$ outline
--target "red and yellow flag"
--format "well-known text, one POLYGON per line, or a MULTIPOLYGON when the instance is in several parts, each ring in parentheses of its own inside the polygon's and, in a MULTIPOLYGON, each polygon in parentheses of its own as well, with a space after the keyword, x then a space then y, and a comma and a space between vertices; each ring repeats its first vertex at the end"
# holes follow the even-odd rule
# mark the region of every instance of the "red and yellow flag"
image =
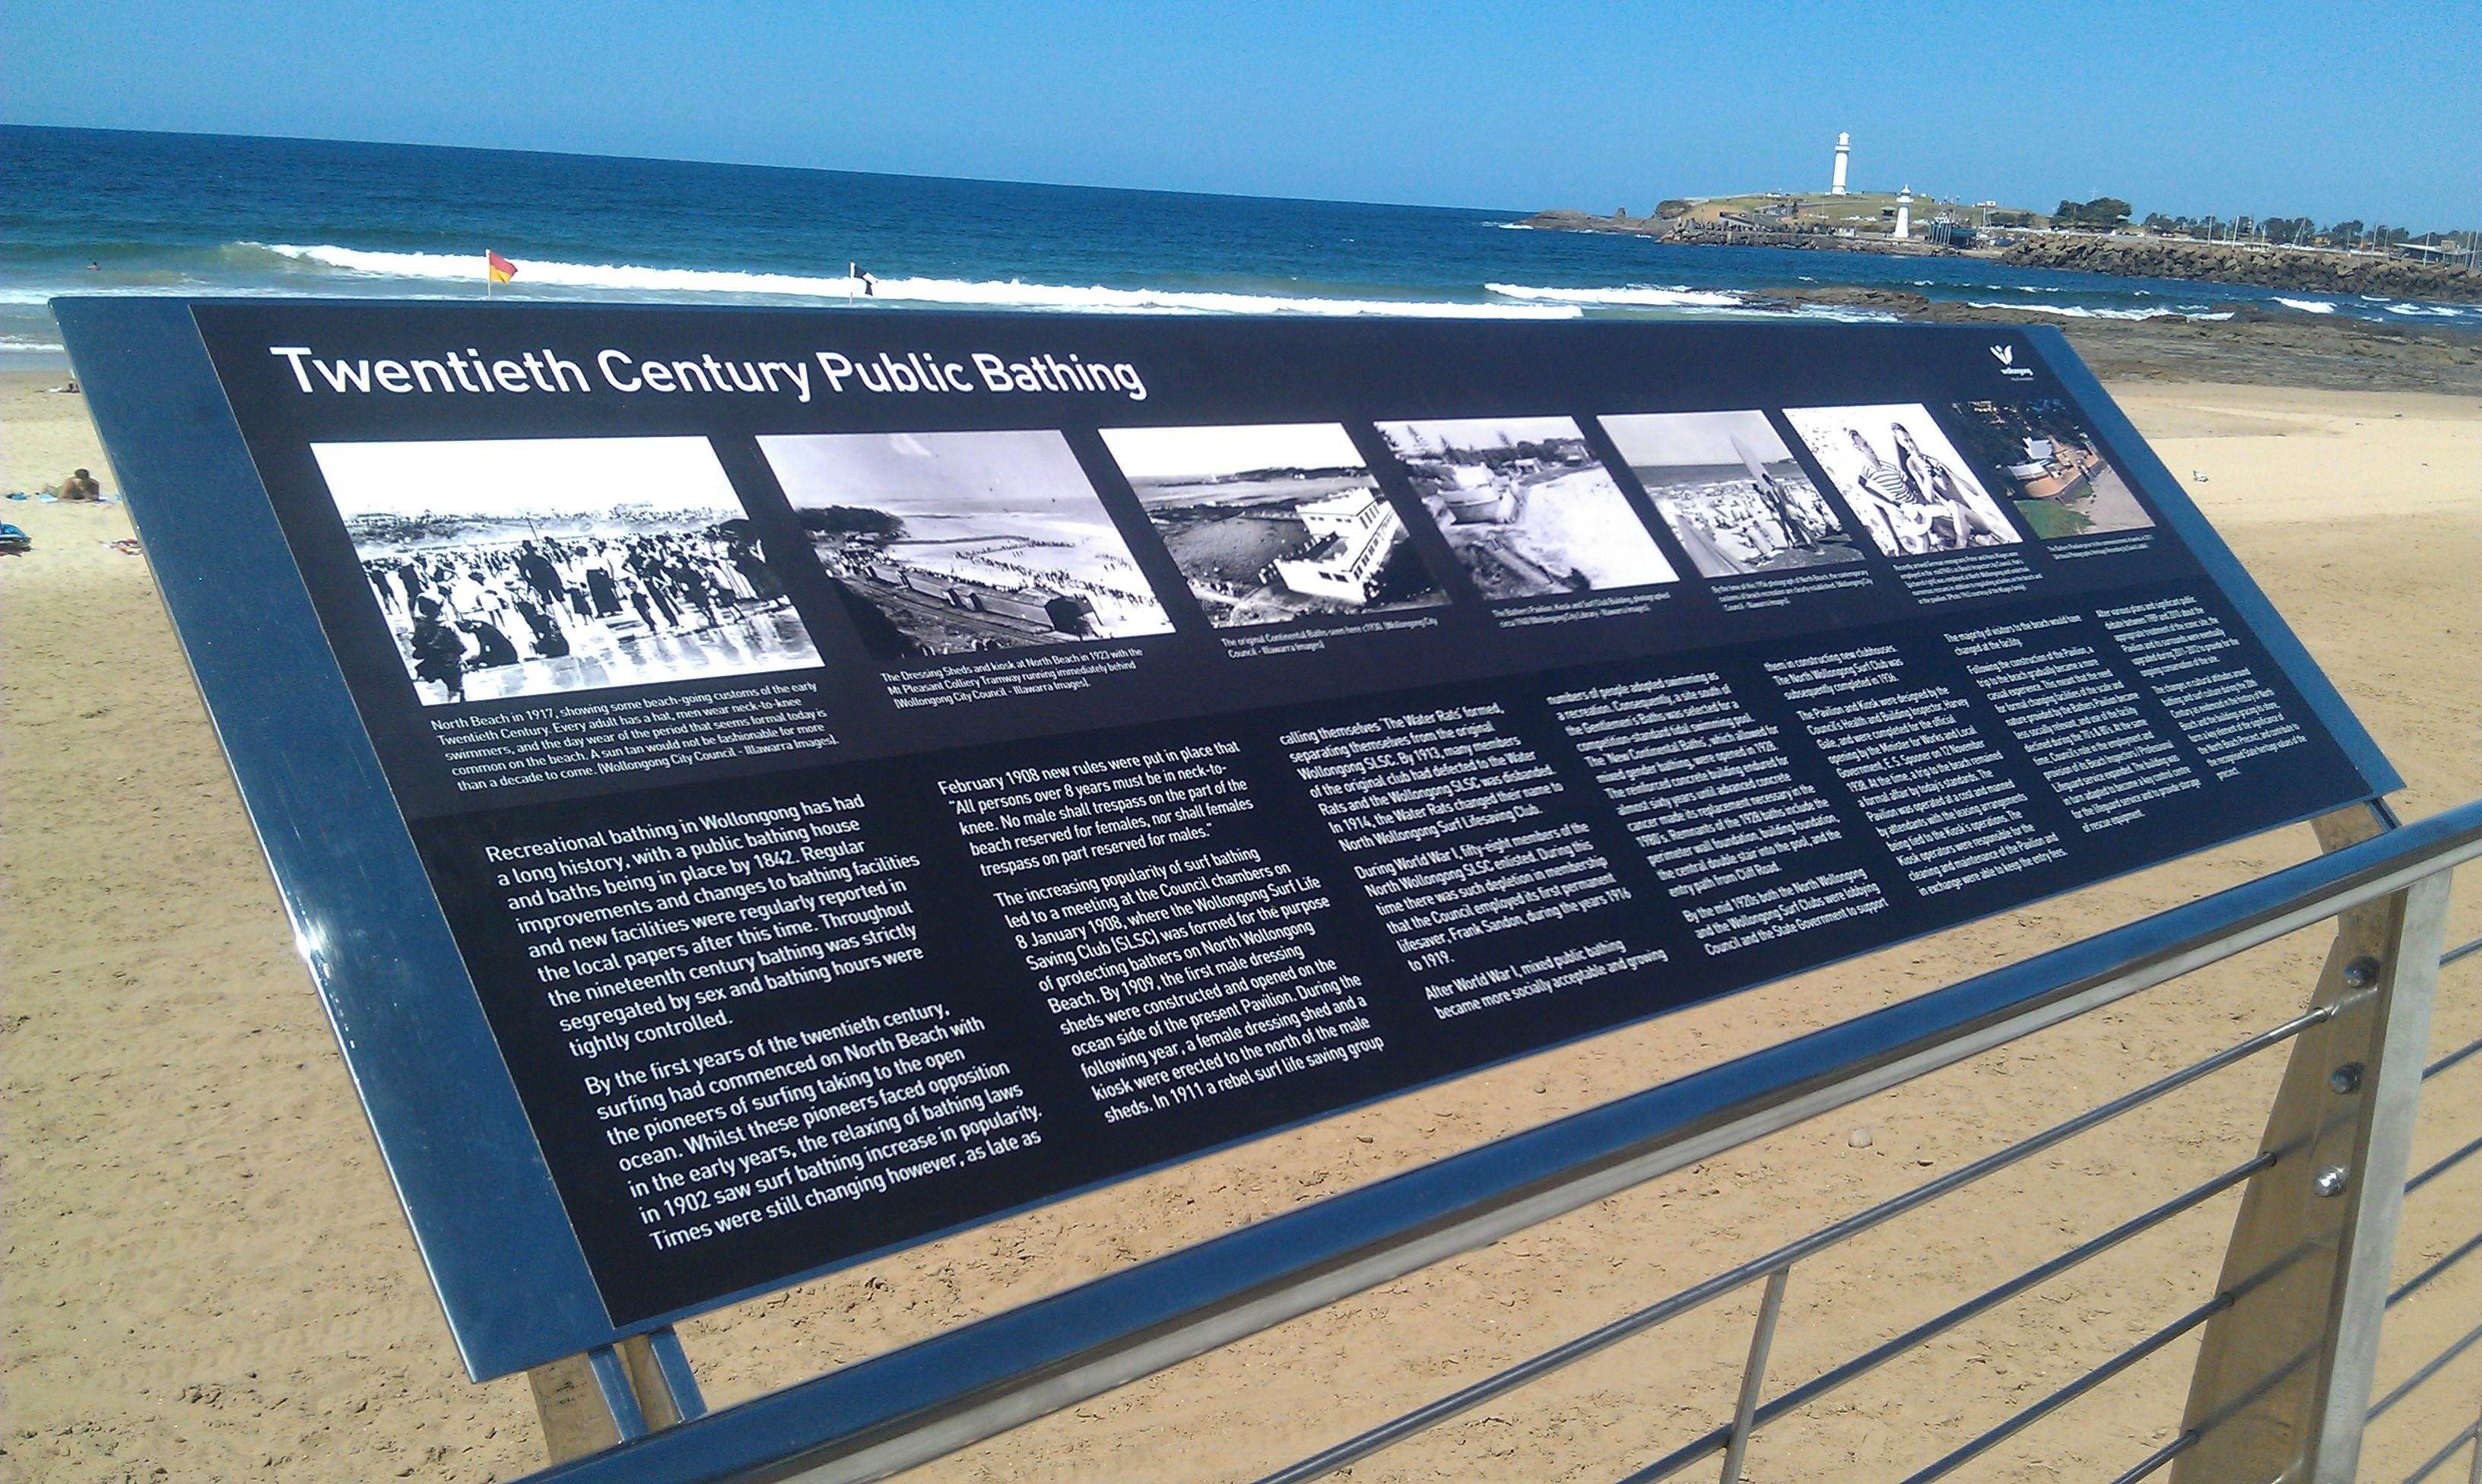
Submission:
POLYGON ((494 250, 487 250, 487 271, 488 281, 494 284, 511 282, 517 273, 516 266, 494 250))

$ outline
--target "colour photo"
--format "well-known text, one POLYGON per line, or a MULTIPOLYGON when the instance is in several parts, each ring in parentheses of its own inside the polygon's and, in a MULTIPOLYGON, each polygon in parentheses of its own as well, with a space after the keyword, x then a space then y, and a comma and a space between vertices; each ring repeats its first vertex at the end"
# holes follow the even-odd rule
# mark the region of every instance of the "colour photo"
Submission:
POLYGON ((1174 627, 1061 433, 1051 430, 766 436, 758 441, 823 566, 876 656, 899 660, 1168 633, 1174 627))
POLYGON ((438 705, 816 666, 821 662, 779 581, 766 565, 747 514, 704 438, 660 437, 317 444, 312 448, 370 588, 422 702, 438 705))
POLYGON ((2067 402, 2057 398, 2041 398, 2019 404, 1980 401, 1955 404, 1953 421, 1965 451, 1999 472, 2021 519, 2039 537, 2049 539, 2152 527, 2152 521, 2099 449, 2099 442, 2067 402))
POLYGON ((1702 575, 1714 579, 1858 561, 1862 555, 1822 496, 1762 412, 1753 410, 1612 416, 1601 418, 1603 427, 1702 575))
POLYGON ((1435 606, 1446 600, 1342 426, 1334 424, 1102 430, 1101 435, 1210 621, 1221 629, 1288 622, 1308 616, 1378 612, 1435 606))
POLYGON ((1786 409, 1784 414, 1880 549, 1889 556, 1916 555, 2017 543, 2021 538, 1922 404, 1882 404, 1874 405, 1786 409))
POLYGON ((1413 482, 1436 524, 1484 597, 1497 601, 1673 583, 1678 577, 1614 481, 1590 450, 1576 424, 1569 418, 1494 418, 1382 424, 1379 430, 1413 482))

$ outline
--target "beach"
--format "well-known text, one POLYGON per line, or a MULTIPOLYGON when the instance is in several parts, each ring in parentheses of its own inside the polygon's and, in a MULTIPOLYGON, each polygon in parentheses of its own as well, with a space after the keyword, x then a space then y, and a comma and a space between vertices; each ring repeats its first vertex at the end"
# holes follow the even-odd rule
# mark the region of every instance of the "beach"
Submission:
MULTIPOLYGON (((111 544, 131 534, 124 508, 22 501, 0 508, 36 544, 0 563, 0 686, 5 686, 9 1002, 0 1022, 7 1327, 5 1471, 29 1480, 510 1478, 544 1461, 525 1378, 466 1382, 144 560, 111 544)), ((960 1454, 917 1475, 956 1480, 1247 1479, 1993 1150, 2297 1012, 2330 936, 2315 929, 1378 1289, 960 1454)), ((726 1404, 1378 1178, 2159 910, 2314 853, 2309 828, 2293 827, 1619 1031, 988 1226, 683 1325, 710 1403, 726 1404)), ((2295 346, 2143 323, 2076 336, 2129 413, 2405 774, 2398 813, 2414 819, 2481 795, 2482 375, 2465 355, 2357 362, 2363 341, 2295 346)), ((2253 1060, 1796 1269, 1771 1374, 1792 1384, 2249 1156, 2282 1054, 2253 1060)), ((1749 1476, 1766 1482, 1906 1472, 1966 1440, 2209 1294, 2236 1199, 2227 1194, 1761 1433, 1749 1476)), ((1353 1472, 1361 1479, 1596 1479, 1625 1473, 1729 1417, 1756 1288, 1458 1419, 1353 1472)), ((2167 1438, 2195 1349, 2184 1341, 1994 1452, 1977 1478, 2109 1478, 2167 1438)), ((83 464, 109 478, 80 396, 47 392, 60 372, 0 372, 0 484, 35 490, 83 464)), ((2368 1476, 2400 1477, 2472 1414, 2477 1355, 2372 1431, 2368 1476)), ((2467 1264, 2390 1325, 2378 1374, 2383 1389, 2465 1330, 2482 1297, 2482 1264, 2467 1264)), ((2398 1275, 2443 1256, 2482 1206, 2481 1162, 2443 1179, 2409 1205, 2398 1275)), ((2438 1082, 2414 1156, 2418 1167, 2482 1133, 2481 1063, 2438 1082)), ((2482 1035, 2482 961, 2444 976, 2433 1047, 2482 1035)), ((2449 922, 2451 943, 2482 933, 2482 898, 2469 872, 2449 922)))

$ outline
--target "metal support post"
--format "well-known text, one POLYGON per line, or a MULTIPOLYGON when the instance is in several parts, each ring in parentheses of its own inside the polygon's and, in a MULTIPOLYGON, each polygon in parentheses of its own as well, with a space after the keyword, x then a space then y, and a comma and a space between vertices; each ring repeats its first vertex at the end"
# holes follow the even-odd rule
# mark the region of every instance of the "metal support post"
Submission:
POLYGON ((550 1462, 559 1464, 703 1415, 705 1407, 676 1335, 668 1327, 647 1335, 628 1337, 614 1344, 534 1367, 528 1373, 550 1462))
POLYGON ((2307 1477, 2314 1484, 2354 1484, 2375 1369, 2401 1219, 2452 881, 2444 871, 2415 884, 2397 898, 2391 943, 2382 966, 2371 1058, 2364 1080, 2365 1108, 2340 1200, 2346 1207, 2330 1308, 2333 1315, 2317 1365, 2307 1477))
MULTIPOLYGON (((2297 1040, 2259 1145, 2275 1161, 2249 1184, 2226 1255, 2217 1291, 2240 1296, 2205 1330, 2181 1425, 2199 1439, 2174 1465, 2172 1484, 2222 1484, 2234 1479, 2351 1479, 2351 1454, 2338 1474, 2296 1472, 2305 1461, 2357 1449, 2401 1195, 2444 919, 2447 878, 2444 873, 2343 914, 2311 1003, 2337 1013, 2297 1040), (2357 1397, 2349 1425, 2337 1416, 2348 1393, 2357 1397)), ((2384 822, 2358 808, 2315 820, 2321 846, 2331 852, 2379 834, 2384 822)))
POLYGON ((1776 1267, 1767 1279, 1748 1355, 1721 1474, 1721 1484, 1739 1484, 1760 1397, 1772 1344, 1778 1326, 1791 1264, 1776 1267))

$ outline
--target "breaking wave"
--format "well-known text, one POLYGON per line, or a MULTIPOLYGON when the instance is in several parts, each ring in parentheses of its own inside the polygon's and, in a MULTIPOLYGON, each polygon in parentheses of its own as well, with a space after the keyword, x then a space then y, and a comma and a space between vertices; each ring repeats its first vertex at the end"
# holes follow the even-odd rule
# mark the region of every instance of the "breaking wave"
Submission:
POLYGON ((1555 288, 1491 283, 1484 285, 1492 294, 1522 300, 1567 304, 1650 308, 1690 307, 1740 308, 1745 302, 1743 296, 1729 291, 1696 290, 1683 286, 1660 287, 1634 286, 1602 288, 1555 288))
MULTIPOLYGON (((1454 319, 1571 319, 1583 313, 1572 305, 1465 303, 1413 299, 1346 299, 1207 291, 1040 284, 1023 281, 897 277, 877 279, 871 287, 873 301, 992 308, 1188 314, 1289 314, 1333 317, 1399 317, 1454 319)), ((677 269, 519 259, 517 290, 543 286, 620 293, 837 300, 859 299, 866 286, 858 277, 727 270, 677 269)), ((369 277, 476 285, 486 276, 482 255, 375 251, 330 247, 272 244, 264 249, 281 257, 369 277)))
POLYGON ((2070 304, 2064 305, 2036 304, 1969 300, 1970 307, 2005 310, 2021 313, 2054 315, 2063 317, 2136 321, 2154 319, 2180 319, 2196 321, 2224 321, 2233 318, 2232 311, 2144 309, 2117 309, 2070 304))

